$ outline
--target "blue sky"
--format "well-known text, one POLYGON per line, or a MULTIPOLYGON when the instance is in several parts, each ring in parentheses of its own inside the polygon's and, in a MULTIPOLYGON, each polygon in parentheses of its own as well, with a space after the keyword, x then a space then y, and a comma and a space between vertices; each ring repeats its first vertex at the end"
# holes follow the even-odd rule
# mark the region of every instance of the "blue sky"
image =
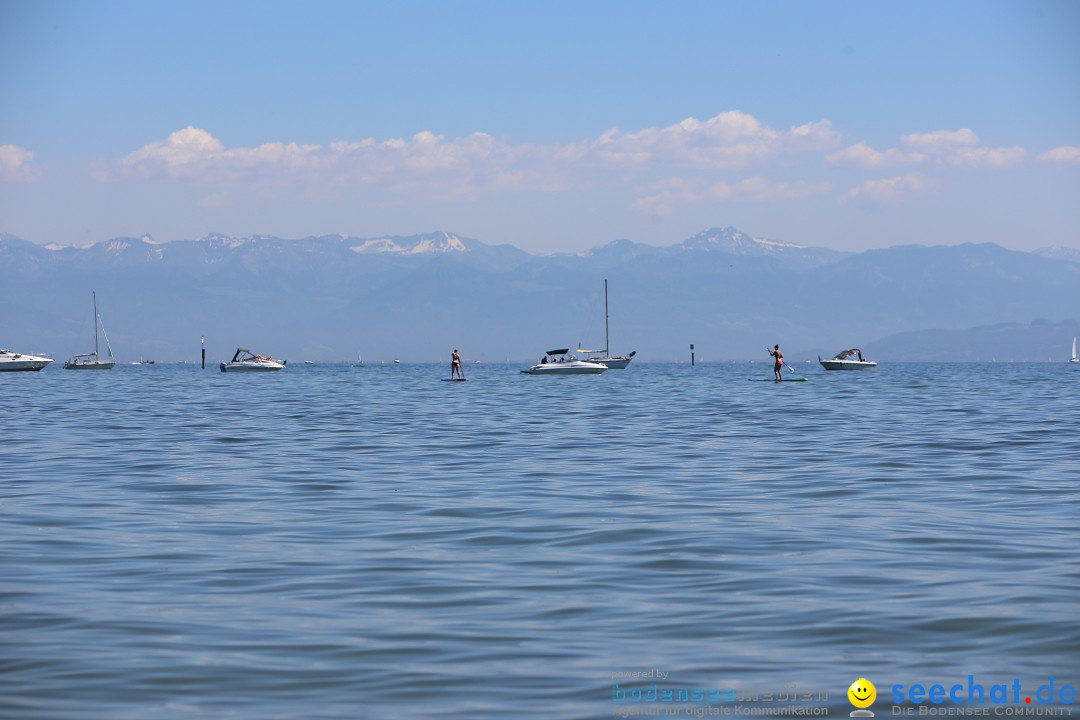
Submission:
POLYGON ((1019 2, 73 2, 5 0, 0 3, 0 229, 37 243, 76 244, 148 232, 161 242, 216 233, 294 237, 331 233, 367 236, 449 230, 490 243, 508 242, 535 253, 578 251, 619 238, 660 245, 677 243, 706 227, 733 225, 757 237, 854 251, 903 243, 945 244, 990 241, 1023 251, 1051 245, 1080 246, 1080 2, 1019 2))

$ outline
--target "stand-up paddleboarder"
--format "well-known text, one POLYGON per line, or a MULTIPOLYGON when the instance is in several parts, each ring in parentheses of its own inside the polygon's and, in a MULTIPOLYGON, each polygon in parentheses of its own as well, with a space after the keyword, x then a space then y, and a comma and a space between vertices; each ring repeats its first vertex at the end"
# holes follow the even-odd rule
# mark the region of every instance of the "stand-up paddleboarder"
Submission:
POLYGON ((774 372, 775 380, 779 381, 783 380, 782 370, 783 364, 783 355, 777 343, 772 350, 768 350, 770 356, 775 357, 774 372))
POLYGON ((452 353, 451 380, 456 378, 464 380, 459 353, 457 349, 454 349, 452 353))

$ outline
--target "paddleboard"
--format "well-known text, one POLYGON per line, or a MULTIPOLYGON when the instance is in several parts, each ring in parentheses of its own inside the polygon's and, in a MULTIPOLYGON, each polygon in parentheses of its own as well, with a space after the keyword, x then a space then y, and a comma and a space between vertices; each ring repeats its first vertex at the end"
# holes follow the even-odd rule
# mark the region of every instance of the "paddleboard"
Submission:
POLYGON ((787 378, 781 381, 773 379, 765 378, 748 378, 748 381, 753 381, 772 382, 776 383, 787 382, 804 382, 808 381, 808 378, 787 378))
POLYGON ((467 378, 444 378, 440 381, 449 382, 462 382, 467 381, 467 378))

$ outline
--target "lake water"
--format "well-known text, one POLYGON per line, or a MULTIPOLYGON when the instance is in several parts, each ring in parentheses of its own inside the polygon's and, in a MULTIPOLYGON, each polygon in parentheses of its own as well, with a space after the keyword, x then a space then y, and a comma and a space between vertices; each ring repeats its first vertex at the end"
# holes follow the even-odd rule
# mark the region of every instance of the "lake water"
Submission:
POLYGON ((768 363, 696 366, 638 363, 600 376, 528 377, 509 365, 467 365, 468 383, 443 383, 446 365, 292 366, 277 374, 226 374, 189 365, 121 366, 110 372, 5 373, 0 378, 4 422, 0 453, 0 716, 7 718, 242 718, 603 718, 628 710, 704 716, 723 705, 700 700, 677 706, 648 701, 652 687, 748 693, 792 686, 829 696, 814 703, 846 718, 848 685, 862 677, 877 685, 877 716, 890 716, 890 687, 974 682, 986 688, 1019 680, 1028 697, 1050 681, 1080 687, 1080 368, 1063 364, 883 365, 873 372, 825 372, 815 365, 798 366, 810 382, 774 384, 768 363))

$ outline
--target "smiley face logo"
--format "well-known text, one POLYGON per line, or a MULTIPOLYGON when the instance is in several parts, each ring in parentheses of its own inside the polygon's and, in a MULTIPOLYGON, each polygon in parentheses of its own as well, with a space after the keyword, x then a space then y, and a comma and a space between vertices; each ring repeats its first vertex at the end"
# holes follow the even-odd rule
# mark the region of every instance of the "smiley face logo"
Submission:
POLYGON ((848 688, 848 697, 850 702, 857 708, 866 708, 873 704, 876 698, 876 688, 872 683, 864 678, 860 678, 848 688))

